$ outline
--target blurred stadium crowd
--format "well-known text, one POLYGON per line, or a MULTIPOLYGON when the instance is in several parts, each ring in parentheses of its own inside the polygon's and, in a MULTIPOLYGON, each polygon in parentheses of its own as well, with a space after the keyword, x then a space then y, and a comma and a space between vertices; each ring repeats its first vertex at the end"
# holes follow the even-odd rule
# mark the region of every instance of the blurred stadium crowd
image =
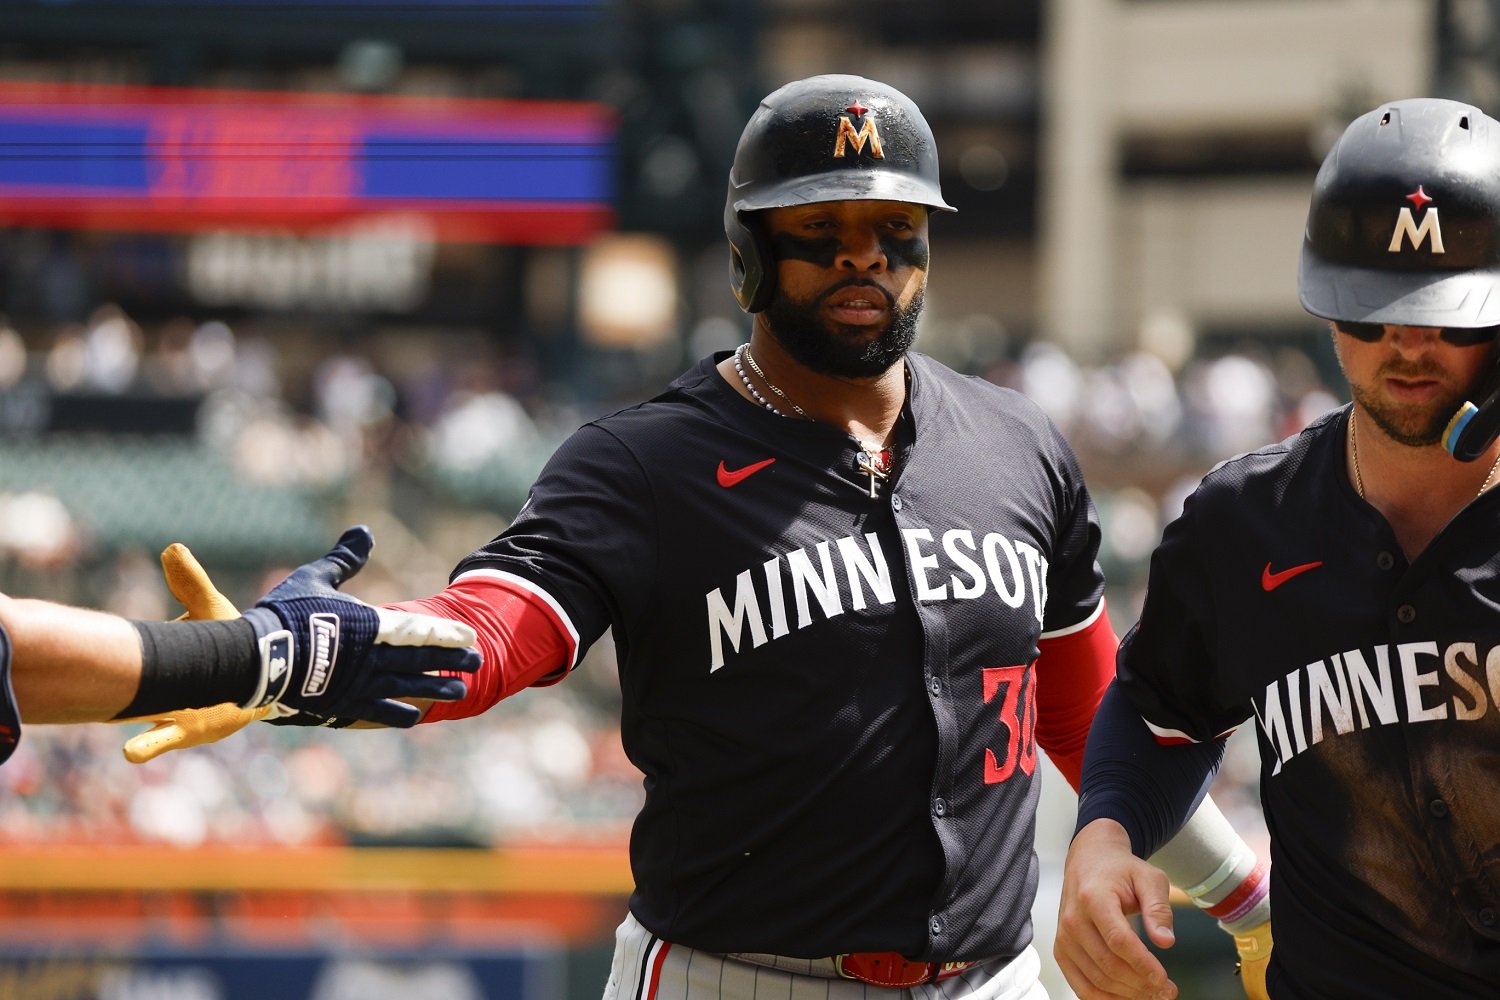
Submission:
MULTIPOLYGON (((292 565, 321 551, 344 519, 372 522, 382 547, 350 591, 376 602, 440 589, 452 560, 499 531, 552 448, 591 413, 587 404, 560 404, 529 359, 472 352, 397 371, 351 346, 293 365, 273 340, 215 322, 171 321, 146 330, 116 305, 102 305, 84 322, 26 335, 0 321, 0 399, 11 432, 0 440, 0 590, 95 604, 137 619, 170 617, 179 611, 161 580, 154 555, 167 540, 187 540, 237 603, 251 601, 292 565), (189 435, 26 432, 28 422, 58 400, 86 398, 135 404, 188 399, 197 418, 189 435)), ((611 644, 601 641, 570 680, 540 696, 504 703, 480 718, 406 733, 346 733, 257 725, 216 746, 168 754, 142 767, 126 764, 116 748, 139 726, 33 727, 0 777, 0 839, 13 842, 320 843, 493 844, 516 838, 619 837, 640 802, 639 777, 618 747, 618 682, 611 644)), ((1287 435, 1339 402, 1320 374, 1319 360, 1292 346, 1277 350, 1261 342, 1174 364, 1168 351, 1137 350, 1100 366, 1081 366, 1055 346, 1035 341, 997 358, 992 350, 944 359, 1027 394, 1047 409, 1076 447, 1100 509, 1112 615, 1121 634, 1135 618, 1147 561, 1163 527, 1208 466, 1225 457, 1287 435)), ((1231 818, 1249 830, 1259 826, 1255 753, 1247 740, 1232 751, 1215 795, 1231 818)), ((668 369, 636 388, 643 397, 673 374, 668 369)), ((951 355, 951 330, 930 338, 951 355)))

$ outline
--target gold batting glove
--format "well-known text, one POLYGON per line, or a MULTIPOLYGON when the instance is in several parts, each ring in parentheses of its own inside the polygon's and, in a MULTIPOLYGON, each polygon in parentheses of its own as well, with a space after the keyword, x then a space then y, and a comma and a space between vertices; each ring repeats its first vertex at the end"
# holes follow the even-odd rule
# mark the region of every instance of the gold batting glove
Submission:
MULTIPOLYGON (((130 763, 141 764, 169 751, 216 742, 267 716, 274 708, 242 709, 231 701, 205 708, 189 708, 159 715, 117 720, 123 722, 152 722, 151 728, 130 738, 123 746, 123 754, 130 763)), ((160 556, 166 582, 171 593, 188 611, 177 620, 221 620, 239 617, 239 612, 229 599, 220 593, 191 551, 182 543, 173 543, 160 556)))
POLYGON ((1267 921, 1242 934, 1235 934, 1234 939, 1239 958, 1239 972, 1243 988, 1249 1000, 1269 1000, 1266 983, 1266 973, 1273 946, 1271 923, 1267 921))
POLYGON ((187 546, 175 541, 162 552, 161 561, 164 577, 170 592, 187 610, 177 620, 226 620, 239 617, 240 613, 230 600, 218 591, 206 572, 187 546))

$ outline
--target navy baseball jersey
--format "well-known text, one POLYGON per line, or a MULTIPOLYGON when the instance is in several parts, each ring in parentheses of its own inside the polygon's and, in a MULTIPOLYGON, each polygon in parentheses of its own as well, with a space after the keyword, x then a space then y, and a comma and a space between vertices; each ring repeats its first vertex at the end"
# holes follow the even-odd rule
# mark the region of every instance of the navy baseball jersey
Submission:
POLYGON ((10 758, 19 742, 22 727, 14 695, 11 677, 11 642, 4 626, 0 624, 0 764, 4 763, 10 758))
POLYGON ((633 915, 656 935, 701 950, 811 957, 856 951, 898 951, 916 960, 952 961, 1015 955, 1027 945, 1037 873, 1033 842, 1038 781, 1034 732, 1039 638, 1086 624, 1102 607, 1097 518, 1072 454, 1043 413, 1019 395, 911 354, 908 401, 898 428, 898 478, 872 496, 855 439, 832 425, 779 417, 739 396, 714 369, 721 356, 704 360, 656 398, 584 426, 554 454, 510 529, 461 563, 454 575, 499 574, 543 597, 576 639, 575 658, 612 626, 622 676, 624 749, 645 775, 646 801, 632 832, 633 915))
POLYGON ((1208 740, 1255 718, 1262 763, 1262 803, 1272 839, 1272 897, 1276 943, 1268 978, 1271 996, 1282 998, 1394 997, 1463 998, 1500 995, 1500 644, 1500 494, 1491 491, 1464 508, 1413 562, 1408 563, 1388 523, 1349 484, 1345 462, 1349 410, 1346 406, 1278 445, 1224 462, 1209 474, 1165 533, 1153 560, 1143 616, 1121 645, 1119 673, 1121 687, 1160 739, 1208 740))

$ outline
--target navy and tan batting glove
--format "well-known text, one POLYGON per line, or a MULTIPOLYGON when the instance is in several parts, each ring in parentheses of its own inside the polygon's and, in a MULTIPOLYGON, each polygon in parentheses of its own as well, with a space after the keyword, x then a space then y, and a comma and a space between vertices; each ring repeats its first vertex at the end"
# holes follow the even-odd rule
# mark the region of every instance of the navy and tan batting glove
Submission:
POLYGON ((475 672, 481 664, 480 654, 471 648, 478 637, 467 625, 438 617, 375 607, 341 593, 337 589, 365 565, 374 542, 367 526, 350 527, 326 555, 297 569, 242 616, 253 628, 259 644, 261 673, 257 689, 240 707, 254 709, 275 705, 331 719, 362 720, 408 729, 421 719, 418 708, 395 700, 405 698, 449 701, 463 698, 468 689, 461 678, 434 676, 431 671, 475 672))

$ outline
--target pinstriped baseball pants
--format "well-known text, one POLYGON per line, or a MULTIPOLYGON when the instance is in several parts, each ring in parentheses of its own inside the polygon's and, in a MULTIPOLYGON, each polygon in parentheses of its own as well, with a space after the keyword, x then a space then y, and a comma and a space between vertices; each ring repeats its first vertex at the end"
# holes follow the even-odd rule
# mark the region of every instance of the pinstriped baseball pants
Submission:
POLYGON ((662 941, 628 915, 617 930, 611 973, 601 1000, 870 1000, 1047 1000, 1048 994, 1038 979, 1040 958, 1032 946, 1008 962, 976 964, 958 975, 936 983, 903 989, 879 987, 852 980, 816 974, 813 967, 828 967, 825 960, 807 960, 808 974, 769 967, 662 941))

